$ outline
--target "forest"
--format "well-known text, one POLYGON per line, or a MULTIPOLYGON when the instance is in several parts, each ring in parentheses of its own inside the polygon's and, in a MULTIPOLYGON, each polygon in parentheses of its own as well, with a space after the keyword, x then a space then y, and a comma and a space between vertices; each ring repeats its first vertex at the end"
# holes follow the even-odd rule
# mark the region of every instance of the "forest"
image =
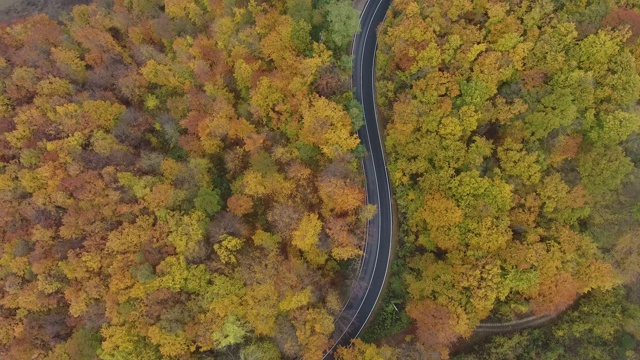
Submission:
POLYGON ((376 340, 412 324, 402 346, 424 348, 423 358, 448 358, 450 349, 471 335, 481 321, 510 321, 533 315, 557 316, 547 328, 498 337, 461 355, 459 359, 640 359, 640 239, 640 1, 610 0, 559 1, 545 0, 394 0, 381 29, 376 63, 378 107, 386 124, 385 146, 401 224, 397 258, 385 303, 366 339, 376 340))
POLYGON ((358 26, 358 13, 347 0, 234 1, 182 0, 116 0, 78 6, 57 22, 41 14, 0 25, 0 359, 238 359, 318 358, 329 343, 335 319, 347 296, 350 268, 357 265, 364 240, 364 224, 376 210, 364 202, 364 181, 360 168, 361 149, 355 131, 362 123, 361 111, 351 92, 348 45, 358 26))
MULTIPOLYGON (((349 0, 97 0, 55 20, 41 14, 0 24, 0 358, 13 360, 228 359, 318 359, 330 343, 361 256, 366 222, 376 209, 366 204, 361 160, 366 154, 355 133, 363 125, 362 110, 352 93, 350 43, 359 26, 358 13, 349 0)), ((376 63, 378 108, 385 130, 385 149, 401 226, 391 276, 377 314, 362 338, 336 350, 337 360, 447 359, 640 359, 640 0, 394 0, 379 33, 376 63), (473 343, 474 329, 482 322, 510 321, 529 316, 552 315, 548 325, 473 343)))

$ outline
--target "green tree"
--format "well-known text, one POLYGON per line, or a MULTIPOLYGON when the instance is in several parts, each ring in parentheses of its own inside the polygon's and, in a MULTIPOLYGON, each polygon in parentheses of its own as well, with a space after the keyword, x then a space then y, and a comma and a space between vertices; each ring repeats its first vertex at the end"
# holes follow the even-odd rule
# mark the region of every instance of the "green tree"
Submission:
POLYGON ((595 143, 599 145, 610 146, 614 146, 619 144, 628 138, 630 134, 637 133, 640 129, 640 115, 638 114, 630 113, 619 110, 613 113, 603 114, 599 119, 599 126, 589 132, 589 138, 595 143))
POLYGON ((596 195, 602 195, 618 188, 624 177, 633 169, 633 164, 629 158, 625 156, 624 151, 619 146, 607 147, 597 146, 592 148, 578 157, 578 170, 582 178, 582 182, 588 191, 596 195))
POLYGON ((242 343, 244 339, 247 335, 247 331, 245 323, 240 319, 236 316, 230 315, 224 322, 221 329, 213 333, 212 337, 216 344, 216 348, 223 348, 227 346, 242 343))
POLYGON ((351 2, 344 0, 331 0, 325 7, 327 14, 327 20, 328 26, 327 31, 327 35, 335 51, 342 52, 344 50, 355 34, 359 29, 359 14, 357 10, 352 7, 351 2))
POLYGON ((286 10, 288 15, 295 20, 299 22, 303 21, 310 25, 313 15, 313 9, 311 0, 286 0, 286 10))
POLYGON ((198 191, 198 195, 194 199, 194 204, 196 209, 211 216, 218 212, 222 207, 221 203, 220 194, 218 190, 214 190, 202 188, 198 191))

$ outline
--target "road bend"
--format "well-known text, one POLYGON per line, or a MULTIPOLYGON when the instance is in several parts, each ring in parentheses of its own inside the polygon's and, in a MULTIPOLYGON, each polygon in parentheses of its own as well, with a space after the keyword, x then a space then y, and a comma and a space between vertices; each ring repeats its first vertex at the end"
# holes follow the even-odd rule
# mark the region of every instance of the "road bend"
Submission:
MULTIPOLYGON (((390 266, 393 222, 391 191, 375 104, 375 58, 377 47, 377 27, 384 19, 392 0, 368 0, 360 18, 361 32, 354 37, 353 50, 354 57, 352 83, 357 99, 363 106, 365 125, 357 132, 368 153, 363 160, 366 183, 367 199, 369 203, 377 206, 378 212, 367 224, 366 242, 358 274, 349 298, 343 309, 335 320, 334 345, 324 354, 323 359, 333 359, 333 354, 338 346, 347 346, 353 338, 357 338, 374 311, 385 283, 390 266)), ((476 332, 493 333, 502 333, 540 326, 553 319, 551 315, 542 315, 505 323, 487 323, 479 325, 476 332)))
POLYGON ((323 359, 333 359, 333 353, 339 345, 345 346, 358 336, 371 316, 381 295, 390 266, 393 220, 390 182, 387 170, 379 128, 375 102, 375 55, 377 47, 376 29, 384 18, 391 0, 369 0, 360 17, 361 32, 354 37, 353 53, 354 59, 352 81, 357 100, 363 105, 365 125, 357 132, 367 153, 363 160, 366 183, 367 198, 369 203, 377 206, 378 212, 367 224, 366 243, 359 273, 352 289, 351 295, 344 308, 335 321, 334 344, 325 354, 323 359))

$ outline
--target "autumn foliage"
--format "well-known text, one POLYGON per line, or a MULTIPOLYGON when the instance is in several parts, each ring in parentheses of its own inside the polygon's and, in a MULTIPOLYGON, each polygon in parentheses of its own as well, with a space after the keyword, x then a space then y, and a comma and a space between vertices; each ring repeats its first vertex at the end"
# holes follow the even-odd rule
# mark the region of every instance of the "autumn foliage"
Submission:
MULTIPOLYGON (((408 292, 407 313, 416 321, 418 341, 429 348, 444 352, 457 337, 468 337, 481 320, 491 316, 508 320, 529 314, 555 314, 567 308, 580 295, 595 289, 609 289, 615 284, 615 269, 606 261, 608 249, 621 232, 608 224, 617 222, 637 229, 637 220, 629 220, 630 207, 639 200, 631 184, 637 188, 637 141, 640 130, 640 115, 637 106, 640 95, 640 81, 637 38, 638 10, 612 5, 587 6, 586 2, 542 1, 444 1, 394 0, 379 36, 377 94, 388 123, 385 144, 402 221, 402 253, 407 264, 403 276, 408 292)), ((616 259, 627 277, 633 273, 633 254, 621 255, 620 250, 629 247, 629 234, 617 248, 616 259)))
POLYGON ((222 353, 254 355, 317 358, 330 343, 334 319, 343 301, 336 279, 342 263, 360 256, 363 239, 363 224, 358 215, 364 208, 363 182, 354 150, 358 142, 350 112, 353 98, 348 85, 348 69, 338 60, 346 49, 336 41, 325 44, 320 38, 343 37, 345 29, 327 23, 331 6, 313 7, 310 1, 257 1, 115 0, 111 9, 101 5, 79 6, 61 23, 39 15, 0 26, 0 359, 143 359, 215 357, 222 353), (309 16, 298 16, 306 5, 309 16))

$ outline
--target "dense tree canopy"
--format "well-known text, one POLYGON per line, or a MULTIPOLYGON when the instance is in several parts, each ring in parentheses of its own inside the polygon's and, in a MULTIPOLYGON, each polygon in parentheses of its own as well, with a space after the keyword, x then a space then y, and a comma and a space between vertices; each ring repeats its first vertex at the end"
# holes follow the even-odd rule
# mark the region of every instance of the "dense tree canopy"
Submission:
POLYGON ((620 273, 637 278, 638 264, 629 230, 637 229, 640 223, 628 215, 640 199, 630 188, 638 185, 638 143, 640 127, 640 63, 637 20, 640 12, 632 1, 446 1, 394 0, 379 35, 380 44, 377 57, 378 99, 388 123, 385 143, 402 222, 403 248, 399 251, 404 269, 402 274, 408 291, 407 314, 415 320, 419 343, 444 354, 457 337, 470 335, 475 326, 489 316, 509 319, 522 314, 555 314, 571 305, 580 293, 613 288, 620 273), (625 224, 627 235, 622 231, 609 224, 625 224), (622 241, 614 248, 615 238, 622 241))
POLYGON ((500 336, 491 339, 485 344, 469 349, 468 353, 455 357, 456 360, 475 360, 479 359, 500 360, 543 358, 548 359, 638 359, 637 342, 635 337, 639 336, 640 308, 627 302, 622 287, 608 292, 596 291, 579 300, 575 309, 570 309, 550 325, 542 329, 526 330, 512 335, 500 336))
POLYGON ((245 359, 277 359, 282 356, 316 358, 330 344, 334 316, 341 310, 344 262, 360 256, 363 237, 361 214, 371 212, 364 204, 363 182, 355 154, 357 117, 352 118, 353 98, 348 85, 349 73, 341 58, 346 34, 353 31, 353 10, 342 20, 334 12, 350 4, 343 0, 326 2, 297 1, 117 0, 108 5, 79 6, 60 24, 41 14, 0 27, 0 359, 123 359, 196 358, 240 354, 245 359))

